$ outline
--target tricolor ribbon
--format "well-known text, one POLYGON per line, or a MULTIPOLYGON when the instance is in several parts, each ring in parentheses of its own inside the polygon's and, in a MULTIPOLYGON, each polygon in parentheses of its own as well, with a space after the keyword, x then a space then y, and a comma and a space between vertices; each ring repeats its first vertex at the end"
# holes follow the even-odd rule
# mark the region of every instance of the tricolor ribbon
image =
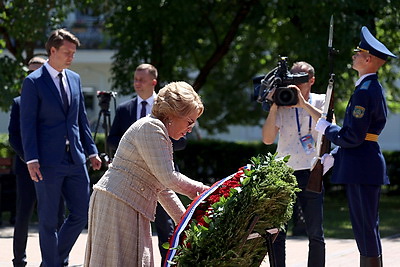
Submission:
POLYGON ((231 179, 237 173, 235 173, 213 184, 209 189, 205 191, 194 199, 185 212, 176 228, 175 229, 174 233, 170 239, 170 247, 167 254, 166 259, 163 266, 166 267, 171 267, 170 263, 173 259, 177 251, 176 249, 179 244, 180 236, 185 230, 187 225, 190 221, 195 211, 199 204, 217 189, 222 184, 226 181, 231 179))

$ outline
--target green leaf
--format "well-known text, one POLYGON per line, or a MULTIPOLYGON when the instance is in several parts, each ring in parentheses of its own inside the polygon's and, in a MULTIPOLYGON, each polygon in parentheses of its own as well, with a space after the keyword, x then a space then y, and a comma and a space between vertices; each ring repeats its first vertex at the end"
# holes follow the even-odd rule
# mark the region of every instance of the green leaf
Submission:
POLYGON ((162 247, 165 249, 169 249, 170 248, 170 244, 167 242, 166 242, 162 244, 162 247))

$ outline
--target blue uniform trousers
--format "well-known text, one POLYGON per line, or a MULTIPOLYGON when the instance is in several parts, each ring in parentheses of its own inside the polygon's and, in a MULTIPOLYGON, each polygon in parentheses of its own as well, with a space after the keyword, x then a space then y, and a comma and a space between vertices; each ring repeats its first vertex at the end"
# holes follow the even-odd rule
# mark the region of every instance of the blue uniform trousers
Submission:
POLYGON ((382 249, 379 231, 379 214, 378 212, 381 188, 381 186, 379 185, 346 184, 346 190, 351 222, 353 231, 359 251, 361 256, 370 257, 379 257, 382 253, 382 249))
POLYGON ((65 151, 64 159, 59 166, 44 166, 40 168, 41 172, 43 176, 43 180, 35 184, 38 202, 39 226, 39 238, 42 257, 42 267, 60 267, 67 258, 74 244, 87 223, 88 218, 89 196, 89 178, 86 166, 85 164, 73 164, 72 158, 70 153, 65 151), (69 212, 68 216, 59 230, 57 231, 58 220, 59 200, 63 194, 69 212))

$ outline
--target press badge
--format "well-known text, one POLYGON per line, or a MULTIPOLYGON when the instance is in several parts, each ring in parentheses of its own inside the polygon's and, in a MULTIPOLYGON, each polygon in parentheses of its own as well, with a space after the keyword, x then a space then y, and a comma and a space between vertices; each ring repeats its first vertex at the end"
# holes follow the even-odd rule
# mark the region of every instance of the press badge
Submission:
POLYGON ((306 154, 310 154, 314 152, 315 150, 315 143, 313 138, 311 134, 309 134, 302 137, 300 137, 300 141, 306 154))

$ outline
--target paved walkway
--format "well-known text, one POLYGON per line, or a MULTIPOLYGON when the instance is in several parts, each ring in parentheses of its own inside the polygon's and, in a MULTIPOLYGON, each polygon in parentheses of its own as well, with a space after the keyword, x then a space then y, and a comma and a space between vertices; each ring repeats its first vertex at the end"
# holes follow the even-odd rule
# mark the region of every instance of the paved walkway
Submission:
MULTIPOLYGON (((356 246, 355 241, 350 239, 336 239, 328 238, 326 241, 326 267, 341 267, 359 266, 359 256, 356 246)), ((307 266, 308 241, 304 238, 299 238, 289 237, 287 241, 287 267, 300 267, 307 266)), ((12 262, 13 255, 12 251, 13 231, 13 227, 10 226, 0 227, 0 267, 12 267, 12 262)), ((400 266, 400 260, 396 258, 400 251, 400 234, 389 238, 383 238, 382 240, 384 255, 383 262, 385 267, 391 267, 400 266)), ((41 261, 38 237, 37 229, 34 225, 30 228, 27 249, 28 267, 38 267, 41 261)), ((86 229, 79 237, 70 255, 70 267, 76 267, 83 266, 83 263, 87 233, 86 229)), ((153 245, 155 249, 155 266, 160 266, 160 257, 157 248, 157 236, 153 236, 153 245)), ((260 266, 267 267, 270 265, 267 260, 260 266)))

